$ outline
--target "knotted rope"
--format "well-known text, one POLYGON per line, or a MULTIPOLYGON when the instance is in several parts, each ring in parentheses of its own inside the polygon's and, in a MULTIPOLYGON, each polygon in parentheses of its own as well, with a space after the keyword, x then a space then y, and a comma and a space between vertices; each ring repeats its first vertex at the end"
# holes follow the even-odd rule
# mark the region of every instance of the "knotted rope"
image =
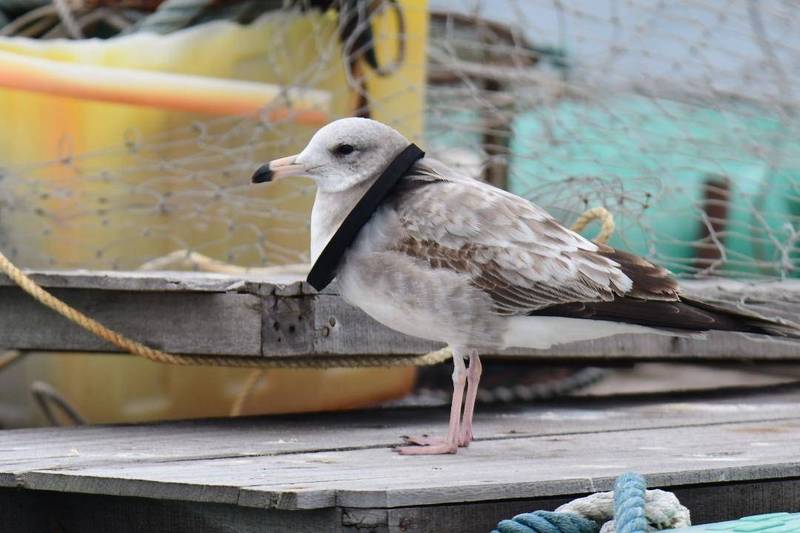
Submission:
POLYGON ((557 508, 555 512, 545 511, 537 511, 518 515, 509 520, 500 521, 493 533, 645 533, 649 531, 687 527, 691 525, 689 512, 672 493, 659 490, 646 490, 645 480, 637 473, 626 473, 617 478, 613 492, 598 493, 574 500, 557 508))

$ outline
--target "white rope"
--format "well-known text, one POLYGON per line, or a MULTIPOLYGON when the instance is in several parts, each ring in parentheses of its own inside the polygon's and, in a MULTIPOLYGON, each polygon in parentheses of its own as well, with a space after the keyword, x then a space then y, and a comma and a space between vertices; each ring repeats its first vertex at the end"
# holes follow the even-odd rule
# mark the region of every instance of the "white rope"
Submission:
MULTIPOLYGON (((689 527, 691 523, 689 510, 679 502, 678 498, 671 492, 655 489, 646 491, 645 498, 645 512, 649 530, 659 530, 689 527)), ((569 512, 603 524, 600 533, 615 533, 614 518, 614 495, 613 491, 597 493, 574 500, 557 508, 555 512, 569 512)))

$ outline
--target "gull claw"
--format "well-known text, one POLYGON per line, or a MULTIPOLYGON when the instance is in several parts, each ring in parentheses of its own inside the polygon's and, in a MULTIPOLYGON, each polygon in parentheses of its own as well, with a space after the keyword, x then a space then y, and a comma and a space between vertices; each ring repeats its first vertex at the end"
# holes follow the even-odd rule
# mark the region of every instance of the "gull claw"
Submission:
POLYGON ((401 455, 430 455, 455 454, 458 449, 458 445, 454 443, 441 442, 443 443, 421 446, 408 446, 395 448, 395 451, 401 455))
POLYGON ((402 437, 405 444, 427 447, 428 446, 435 446, 447 443, 445 439, 440 437, 434 437, 424 434, 420 436, 404 436, 402 437))

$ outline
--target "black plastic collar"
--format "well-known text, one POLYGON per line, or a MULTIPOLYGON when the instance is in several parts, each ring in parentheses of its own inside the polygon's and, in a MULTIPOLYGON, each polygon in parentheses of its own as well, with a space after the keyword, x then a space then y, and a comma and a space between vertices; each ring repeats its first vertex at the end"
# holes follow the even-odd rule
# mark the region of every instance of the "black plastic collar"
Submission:
POLYGON ((401 152, 386 168, 374 184, 370 187, 343 221, 311 268, 306 281, 318 291, 322 290, 335 278, 338 267, 342 257, 348 248, 352 244, 362 227, 368 222, 372 215, 384 200, 400 178, 405 175, 412 166, 426 154, 421 149, 412 143, 401 152))

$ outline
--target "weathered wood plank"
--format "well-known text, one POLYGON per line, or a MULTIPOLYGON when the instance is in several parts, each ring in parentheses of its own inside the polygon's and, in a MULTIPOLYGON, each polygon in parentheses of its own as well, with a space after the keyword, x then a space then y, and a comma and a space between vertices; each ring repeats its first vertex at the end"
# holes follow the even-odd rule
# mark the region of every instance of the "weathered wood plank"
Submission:
MULTIPOLYGON (((30 277, 39 284, 48 288, 105 290, 114 291, 159 292, 225 292, 238 291, 248 283, 259 283, 265 281, 252 276, 232 276, 223 274, 192 272, 144 271, 104 271, 73 270, 69 271, 44 271, 30 272, 30 277)), ((14 283, 4 275, 0 273, 0 286, 16 287, 14 283)))
MULTIPOLYGON (((33 276, 43 285, 66 297, 99 320, 141 341, 176 352, 274 357, 320 355, 371 355, 378 354, 413 355, 440 348, 440 344, 405 336, 375 322, 359 310, 347 305, 335 293, 335 286, 318 295, 304 283, 275 284, 257 275, 234 277, 216 274, 165 272, 47 272, 33 276)), ((513 349, 496 355, 598 363, 637 360, 749 360, 800 361, 800 343, 752 335, 712 332, 702 338, 665 335, 619 335, 593 341, 566 344, 546 350, 513 349)), ((0 347, 34 350, 95 351, 112 349, 30 299, 0 275, 0 347)), ((749 283, 725 280, 683 282, 687 292, 706 297, 745 302, 747 306, 767 314, 797 319, 800 315, 800 281, 749 283)))
POLYGON ((314 332, 313 349, 316 354, 341 355, 351 353, 356 345, 360 353, 396 355, 421 354, 441 348, 442 344, 408 336, 385 327, 360 310, 345 303, 339 296, 331 294, 323 294, 314 298, 313 313, 314 332))
MULTIPOLYGON (((153 347, 180 353, 193 353, 258 356, 261 350, 261 298, 250 294, 181 292, 177 293, 111 291, 98 291, 83 289, 54 289, 53 293, 78 309, 100 320, 106 325, 130 337, 153 347)), ((116 348, 86 331, 14 288, 0 286, 0 346, 32 350, 117 351, 116 348)))
MULTIPOLYGON (((249 274, 235 275, 201 272, 171 271, 100 271, 80 270, 50 271, 44 270, 28 272, 29 276, 43 287, 57 289, 87 289, 108 291, 162 292, 247 292, 265 295, 276 293, 282 296, 296 296, 306 294, 318 294, 315 290, 300 279, 291 279, 284 275, 277 275, 254 272, 249 274)), ((16 287, 15 283, 0 272, 0 287, 16 287)), ((335 285, 325 289, 324 293, 335 291, 335 285)))
POLYGON ((262 352, 271 356, 315 355, 315 339, 320 333, 320 329, 316 323, 313 310, 314 306, 314 299, 309 297, 285 297, 273 295, 264 296, 262 324, 262 352))
POLYGON ((8 533, 76 532, 85 533, 141 533, 146 532, 169 533, 274 533, 338 533, 351 530, 342 528, 341 510, 335 508, 305 511, 300 517, 296 512, 244 508, 232 505, 160 500, 149 498, 124 498, 112 496, 23 491, 12 489, 0 489, 0 531, 8 533))
POLYGON ((266 509, 296 510, 329 508, 390 509, 437 505, 458 505, 508 499, 541 499, 609 489, 615 476, 630 468, 646 474, 651 484, 664 487, 800 478, 800 416, 796 409, 800 391, 789 386, 777 394, 705 398, 666 402, 662 399, 602 401, 583 399, 535 407, 508 407, 480 412, 476 424, 479 440, 453 457, 402 457, 389 451, 399 435, 442 430, 446 410, 400 409, 293 417, 268 417, 143 425, 7 431, 0 433, 0 485, 34 490, 218 503, 266 509))
POLYGON ((78 467, 65 470, 37 470, 16 475, 18 485, 30 489, 226 503, 259 508, 312 509, 336 506, 363 508, 387 508, 520 498, 537 498, 609 489, 618 473, 632 469, 647 475, 652 485, 668 486, 800 477, 796 443, 800 437, 800 419, 766 423, 752 422, 686 429, 663 429, 488 440, 475 443, 467 452, 451 457, 405 457, 392 454, 386 447, 240 458, 78 467))
MULTIPOLYGON (((447 407, 437 408, 408 408, 297 416, 293 415, 229 419, 195 420, 155 424, 7 430, 0 433, 0 484, 14 483, 13 474, 39 468, 71 468, 88 465, 135 463, 140 461, 163 462, 190 459, 217 459, 353 449, 365 446, 387 448, 400 442, 400 435, 434 433, 443 430, 447 417, 447 407)), ((586 432, 623 431, 630 428, 689 428, 694 426, 753 421, 781 421, 795 416, 800 398, 798 388, 789 386, 782 393, 719 396, 711 401, 701 394, 695 399, 654 402, 634 399, 567 399, 529 406, 508 405, 483 407, 476 413, 476 431, 479 439, 519 438, 525 436, 550 436, 586 432)))

